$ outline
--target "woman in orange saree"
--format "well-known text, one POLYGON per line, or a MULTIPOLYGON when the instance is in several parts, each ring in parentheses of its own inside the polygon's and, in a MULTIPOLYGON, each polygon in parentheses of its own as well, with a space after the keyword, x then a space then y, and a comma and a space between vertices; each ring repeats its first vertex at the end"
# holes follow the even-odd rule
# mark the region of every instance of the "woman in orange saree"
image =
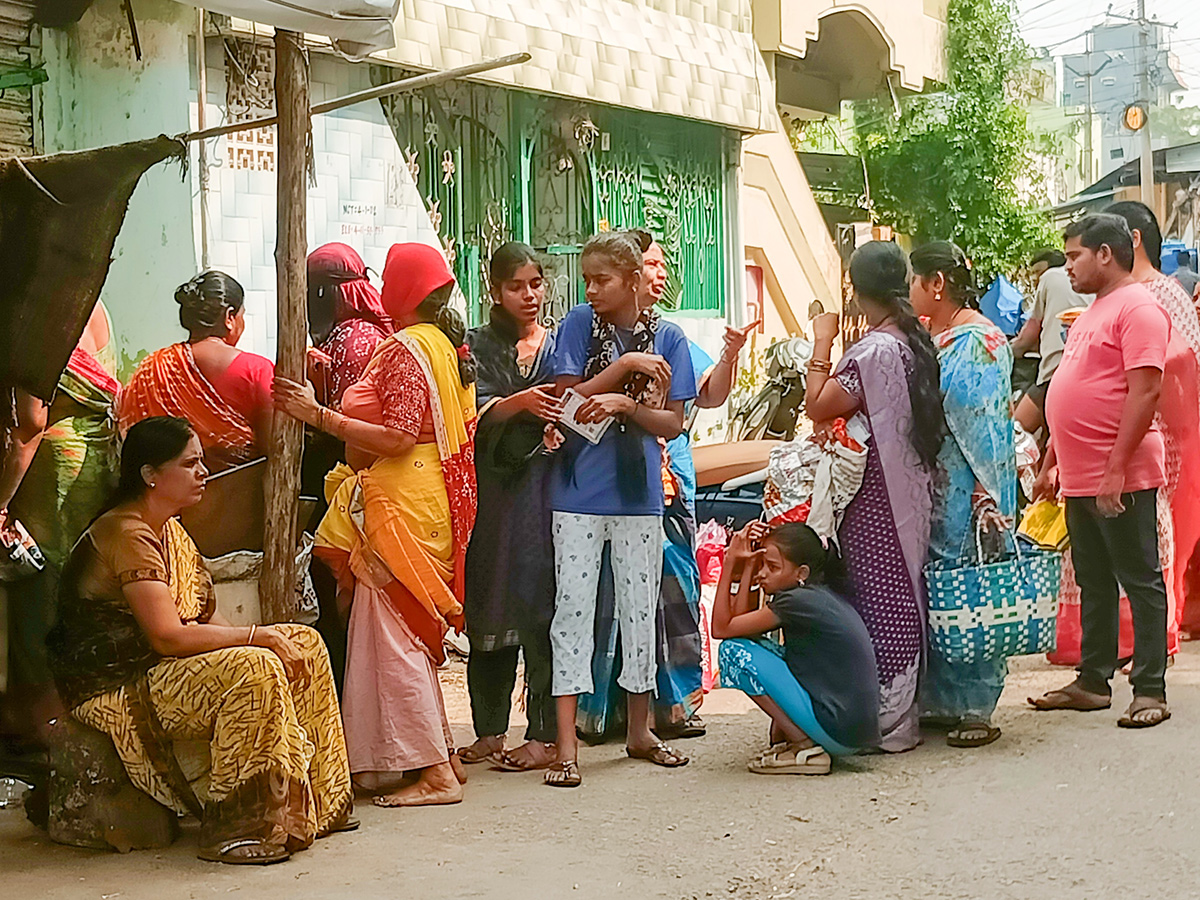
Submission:
POLYGON ((330 508, 318 530, 316 552, 337 573, 342 597, 352 596, 343 705, 351 770, 358 785, 375 793, 378 806, 405 806, 456 803, 463 798, 436 668, 444 661, 443 639, 449 628, 462 629, 465 556, 476 512, 473 442, 476 418, 474 362, 464 344, 465 326, 448 304, 454 280, 439 250, 421 244, 399 244, 390 249, 384 275, 383 301, 391 320, 402 329, 380 344, 362 379, 345 392, 340 413, 317 405, 311 387, 276 378, 276 408, 345 440, 349 465, 338 465, 325 481, 330 508), (404 775, 417 772, 415 783, 404 775))
POLYGON ((235 349, 245 329, 243 290, 236 280, 220 272, 211 271, 200 274, 176 290, 180 321, 190 338, 149 354, 138 366, 121 395, 118 406, 119 427, 122 434, 138 421, 155 416, 187 418, 199 436, 209 468, 215 471, 260 457, 266 442, 257 432, 264 432, 270 410, 270 388, 275 366, 263 357, 235 349))

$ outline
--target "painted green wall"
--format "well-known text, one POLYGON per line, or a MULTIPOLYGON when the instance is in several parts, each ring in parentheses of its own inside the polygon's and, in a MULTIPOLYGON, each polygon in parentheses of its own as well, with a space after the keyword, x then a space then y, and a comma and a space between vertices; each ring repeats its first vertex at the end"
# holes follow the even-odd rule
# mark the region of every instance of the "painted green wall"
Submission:
MULTIPOLYGON (((41 135, 43 152, 85 149, 189 130, 189 36, 194 29, 195 8, 170 0, 140 0, 134 5, 143 55, 138 62, 120 0, 97 0, 78 24, 66 30, 43 30, 43 53, 50 78, 40 91, 41 135)), ((182 337, 173 296, 175 287, 195 274, 197 263, 193 233, 192 184, 177 164, 160 164, 146 173, 135 192, 114 250, 114 260, 101 296, 113 320, 123 376, 127 377, 138 357, 182 337)))

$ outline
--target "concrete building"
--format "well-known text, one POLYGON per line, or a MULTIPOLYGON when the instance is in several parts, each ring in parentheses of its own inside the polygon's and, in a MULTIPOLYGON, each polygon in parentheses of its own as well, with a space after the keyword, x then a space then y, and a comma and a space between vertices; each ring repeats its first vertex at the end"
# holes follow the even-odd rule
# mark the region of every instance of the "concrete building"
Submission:
MULTIPOLYGON (((357 63, 336 54, 326 39, 310 38, 314 103, 415 73, 527 50, 531 62, 451 85, 313 118, 315 181, 309 192, 309 244, 339 239, 356 246, 377 272, 391 242, 416 239, 443 246, 458 273, 467 312, 478 322, 485 308, 483 268, 492 249, 507 238, 526 239, 543 253, 553 277, 551 311, 555 316, 580 299, 577 253, 594 230, 648 225, 662 235, 673 265, 673 315, 694 338, 716 354, 724 325, 764 317, 762 341, 803 331, 813 299, 832 310, 840 306, 841 267, 834 243, 784 129, 782 114, 811 118, 836 113, 843 100, 921 90, 944 76, 945 0, 876 0, 853 3, 782 0, 404 0, 394 25, 395 47, 357 63)), ((207 125, 271 114, 273 65, 267 27, 210 14, 200 32, 195 8, 172 0, 138 0, 136 50, 121 0, 94 0, 74 25, 28 29, 23 40, 44 58, 47 83, 30 90, 32 149, 42 152, 77 149, 195 128, 200 118, 200 72, 203 65, 207 125)), ((208 142, 205 184, 195 148, 189 170, 152 169, 134 195, 103 296, 113 315, 127 371, 142 354, 180 337, 171 293, 204 263, 233 272, 247 288, 247 349, 274 354, 275 154, 271 130, 249 130, 208 142)))
MULTIPOLYGON (((1077 109, 1086 118, 1090 109, 1100 133, 1100 140, 1094 144, 1094 167, 1084 184, 1089 184, 1130 161, 1137 160, 1141 153, 1138 135, 1123 127, 1122 118, 1126 106, 1147 99, 1152 106, 1168 106, 1173 95, 1185 89, 1178 71, 1178 61, 1168 47, 1168 31, 1166 26, 1154 23, 1147 26, 1146 42, 1147 68, 1149 73, 1150 95, 1142 98, 1139 87, 1141 26, 1134 22, 1107 22, 1087 32, 1087 49, 1082 53, 1062 56, 1062 106, 1077 109)), ((1165 146, 1165 142, 1157 141, 1154 149, 1165 146)))

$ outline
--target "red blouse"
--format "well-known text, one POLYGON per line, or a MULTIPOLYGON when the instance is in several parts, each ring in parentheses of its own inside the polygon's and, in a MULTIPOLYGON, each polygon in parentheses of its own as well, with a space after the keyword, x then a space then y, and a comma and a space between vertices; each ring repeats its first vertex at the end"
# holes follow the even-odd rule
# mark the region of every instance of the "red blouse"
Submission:
POLYGON ((274 365, 269 359, 250 352, 241 352, 221 375, 209 380, 213 388, 230 406, 240 413, 251 423, 257 423, 272 408, 272 384, 274 376, 274 365))

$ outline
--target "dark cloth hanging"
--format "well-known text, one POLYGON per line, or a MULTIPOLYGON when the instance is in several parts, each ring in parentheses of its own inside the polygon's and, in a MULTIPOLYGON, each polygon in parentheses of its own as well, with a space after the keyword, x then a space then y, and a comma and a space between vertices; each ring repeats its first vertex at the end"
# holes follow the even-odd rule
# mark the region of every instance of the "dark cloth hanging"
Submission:
POLYGON ((0 291, 0 385, 19 387, 48 402, 96 303, 111 263, 111 254, 134 188, 147 168, 169 158, 186 158, 186 144, 162 135, 154 139, 98 149, 31 158, 0 160, 0 291))

